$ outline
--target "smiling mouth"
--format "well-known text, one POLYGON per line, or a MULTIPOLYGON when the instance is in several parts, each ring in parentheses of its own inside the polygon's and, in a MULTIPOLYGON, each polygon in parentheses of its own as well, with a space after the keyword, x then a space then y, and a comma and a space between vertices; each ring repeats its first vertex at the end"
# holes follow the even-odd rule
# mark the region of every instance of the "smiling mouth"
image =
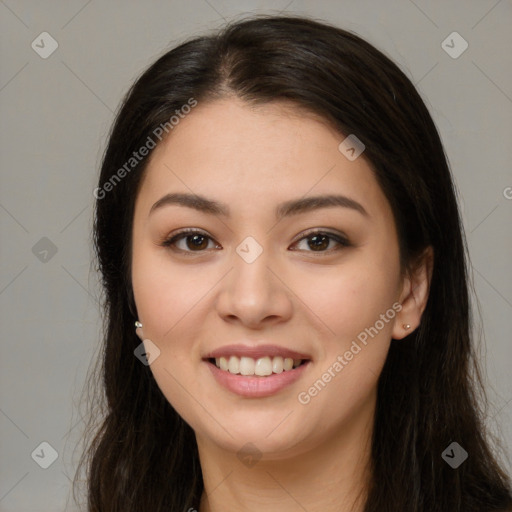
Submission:
POLYGON ((229 357, 210 358, 206 360, 221 370, 231 374, 252 377, 266 377, 286 372, 292 371, 308 362, 306 359, 295 359, 287 357, 275 356, 273 357, 267 356, 255 359, 250 357, 229 356, 229 357))

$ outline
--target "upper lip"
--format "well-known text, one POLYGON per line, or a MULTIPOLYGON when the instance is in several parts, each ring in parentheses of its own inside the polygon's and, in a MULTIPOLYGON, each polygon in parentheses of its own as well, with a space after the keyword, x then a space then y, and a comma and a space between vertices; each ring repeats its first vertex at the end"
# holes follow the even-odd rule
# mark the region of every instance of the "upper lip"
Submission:
POLYGON ((308 360, 312 358, 309 355, 292 350, 287 348, 269 344, 253 346, 237 344, 223 346, 210 352, 203 359, 207 359, 233 356, 242 357, 250 357, 254 359, 265 357, 265 356, 274 357, 280 356, 284 358, 303 359, 308 360))

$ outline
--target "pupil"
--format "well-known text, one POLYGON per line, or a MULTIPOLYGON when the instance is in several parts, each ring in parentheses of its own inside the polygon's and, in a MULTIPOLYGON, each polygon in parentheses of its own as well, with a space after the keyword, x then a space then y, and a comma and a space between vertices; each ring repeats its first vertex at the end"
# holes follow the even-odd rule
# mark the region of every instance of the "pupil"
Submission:
POLYGON ((310 248, 314 249, 318 249, 327 248, 329 243, 329 238, 325 235, 315 235, 310 238, 310 242, 313 244, 310 243, 310 248))
POLYGON ((189 244, 189 248, 197 248, 202 249, 205 242, 205 237, 201 235, 194 235, 187 237, 188 240, 193 239, 192 244, 189 244))

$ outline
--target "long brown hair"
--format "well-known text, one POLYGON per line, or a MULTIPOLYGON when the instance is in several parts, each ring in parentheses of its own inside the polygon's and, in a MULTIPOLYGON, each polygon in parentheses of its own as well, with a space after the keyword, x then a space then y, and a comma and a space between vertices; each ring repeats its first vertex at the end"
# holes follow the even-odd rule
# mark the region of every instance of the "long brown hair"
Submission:
POLYGON ((229 24, 212 35, 191 39, 161 56, 139 78, 125 96, 111 132, 101 168, 95 213, 94 240, 104 292, 105 327, 101 358, 90 380, 98 388, 90 411, 89 440, 76 473, 86 466, 88 512, 182 512, 198 506, 203 484, 194 433, 170 405, 158 387, 149 368, 133 356, 139 342, 134 329, 136 314, 130 280, 131 232, 136 194, 148 157, 127 169, 126 162, 192 97, 199 103, 232 96, 254 104, 285 100, 322 117, 344 134, 356 134, 366 147, 365 156, 371 163, 378 181, 392 208, 399 236, 401 262, 405 268, 428 246, 433 246, 435 258, 429 299, 419 329, 400 342, 393 341, 379 381, 372 447, 371 485, 364 512, 484 512, 512 510, 511 486, 490 448, 481 412, 482 390, 473 348, 468 287, 467 254, 453 183, 440 138, 427 108, 409 79, 389 58, 355 34, 315 20, 291 16, 259 16, 229 24), (467 460, 455 470, 443 460, 441 454, 454 440, 470 454, 467 460))

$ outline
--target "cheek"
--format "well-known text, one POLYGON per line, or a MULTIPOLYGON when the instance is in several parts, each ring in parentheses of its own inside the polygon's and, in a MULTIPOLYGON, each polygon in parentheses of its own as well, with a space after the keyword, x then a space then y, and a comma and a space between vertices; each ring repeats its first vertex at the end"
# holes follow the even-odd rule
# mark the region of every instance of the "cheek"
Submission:
POLYGON ((323 344, 330 347, 330 351, 342 348, 360 333, 377 324, 382 340, 391 335, 395 311, 392 307, 396 300, 399 280, 399 267, 391 260, 377 263, 362 256, 361 258, 355 257, 345 265, 340 265, 335 271, 331 268, 316 270, 312 272, 304 272, 301 278, 296 280, 293 286, 295 292, 315 315, 316 321, 324 337, 323 344), (385 315, 384 321, 381 320, 381 315, 385 315))
POLYGON ((135 300, 139 317, 144 326, 144 335, 157 341, 164 342, 182 321, 190 310, 198 305, 208 289, 208 279, 199 279, 199 273, 192 270, 192 266, 188 267, 171 266, 164 251, 140 248, 134 251, 132 266, 132 280, 135 300))
POLYGON ((297 295, 308 298, 307 303, 326 327, 318 343, 322 349, 316 370, 307 383, 300 401, 312 413, 311 418, 324 414, 329 410, 341 421, 351 416, 372 397, 389 349, 392 330, 399 305, 396 301, 399 278, 399 267, 396 259, 391 255, 378 263, 363 256, 352 261, 337 272, 330 272, 328 280, 318 275, 309 277, 301 281, 302 290, 297 295), (315 290, 308 297, 307 290, 315 290), (333 403, 339 405, 333 409, 333 403))
POLYGON ((207 314, 205 310, 207 301, 201 300, 214 283, 209 284, 209 279, 199 279, 198 272, 194 272, 191 266, 185 269, 170 265, 164 253, 151 248, 147 249, 141 248, 133 252, 132 267, 132 278, 134 294, 138 315, 143 324, 143 336, 156 344, 160 351, 159 357, 155 359, 150 368, 157 384, 167 400, 186 421, 194 425, 200 423, 200 410, 195 407, 189 393, 197 395, 197 369, 200 358, 199 346, 193 342, 200 338, 201 322, 194 320, 199 316, 207 314))

